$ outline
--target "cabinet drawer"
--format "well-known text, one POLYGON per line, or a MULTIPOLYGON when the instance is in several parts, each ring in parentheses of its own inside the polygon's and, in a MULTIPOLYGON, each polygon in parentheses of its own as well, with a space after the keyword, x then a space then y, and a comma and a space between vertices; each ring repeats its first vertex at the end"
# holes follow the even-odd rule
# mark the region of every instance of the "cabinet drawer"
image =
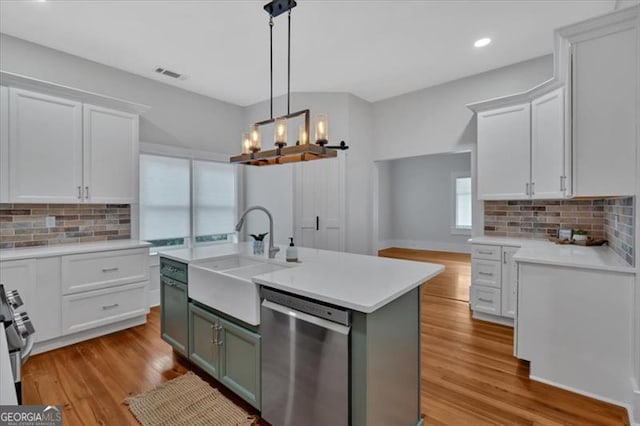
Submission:
POLYGON ((471 304, 472 310, 486 313, 494 315, 501 315, 501 293, 500 289, 490 287, 471 285, 471 304))
POLYGON ((174 260, 161 257, 160 260, 160 274, 186 284, 188 281, 188 265, 174 260))
POLYGON ((472 246, 472 258, 477 259, 493 260, 500 261, 501 259, 501 246, 482 245, 474 244, 472 246))
POLYGON ((471 285, 478 285, 501 288, 501 264, 499 261, 475 259, 472 259, 472 276, 471 285))
POLYGON ((131 249, 114 251, 62 256, 62 294, 69 294, 149 280, 148 249, 131 249))
POLYGON ((114 288, 99 290, 66 296, 62 297, 62 318, 63 334, 66 335, 143 315, 147 313, 146 294, 146 283, 135 283, 114 288))

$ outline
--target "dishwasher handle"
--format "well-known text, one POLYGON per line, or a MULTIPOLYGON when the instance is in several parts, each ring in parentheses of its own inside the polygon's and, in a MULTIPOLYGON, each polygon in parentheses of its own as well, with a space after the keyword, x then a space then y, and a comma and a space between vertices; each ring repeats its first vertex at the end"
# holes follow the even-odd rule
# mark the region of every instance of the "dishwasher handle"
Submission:
POLYGON ((337 332, 344 335, 349 335, 351 327, 339 324, 311 315, 292 309, 265 299, 262 303, 262 307, 270 310, 275 311, 295 319, 304 321, 311 324, 337 332))

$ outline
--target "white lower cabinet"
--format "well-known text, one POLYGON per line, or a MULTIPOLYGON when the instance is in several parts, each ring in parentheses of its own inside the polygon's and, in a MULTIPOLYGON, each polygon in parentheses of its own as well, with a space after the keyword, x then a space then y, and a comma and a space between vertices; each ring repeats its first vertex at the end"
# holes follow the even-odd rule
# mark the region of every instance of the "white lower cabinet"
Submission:
POLYGON ((62 297, 62 331, 65 335, 94 328, 146 314, 148 310, 145 293, 146 282, 132 284, 105 289, 74 294, 62 297))
POLYGON ((519 247, 479 244, 472 244, 472 266, 470 296, 470 304, 476 318, 511 325, 515 316, 517 297, 517 274, 516 265, 512 258, 519 247))
POLYGON ((63 255, 16 260, 0 261, 0 280, 7 290, 18 289, 25 305, 18 310, 27 312, 36 330, 34 354, 143 323, 149 310, 147 293, 149 281, 148 249, 134 249, 113 250, 71 255, 63 255), (120 274, 116 279, 96 279, 108 273, 120 274), (109 268, 117 268, 112 272, 109 268))

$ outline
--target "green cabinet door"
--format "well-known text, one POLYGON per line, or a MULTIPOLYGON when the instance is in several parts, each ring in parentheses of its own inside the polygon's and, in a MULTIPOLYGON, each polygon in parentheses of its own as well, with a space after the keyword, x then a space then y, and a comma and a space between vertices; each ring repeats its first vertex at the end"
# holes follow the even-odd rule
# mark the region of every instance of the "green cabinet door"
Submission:
POLYGON ((261 410, 261 401, 260 392, 261 388, 260 351, 260 336, 228 321, 220 318, 221 335, 219 380, 225 385, 257 409, 261 410))
POLYGON ((183 356, 188 356, 188 307, 187 286, 184 284, 163 276, 161 278, 161 338, 172 345, 176 351, 180 352, 183 356))
POLYGON ((221 334, 219 328, 219 318, 203 309, 191 303, 189 305, 189 359, 200 367, 216 379, 219 379, 219 350, 221 334))

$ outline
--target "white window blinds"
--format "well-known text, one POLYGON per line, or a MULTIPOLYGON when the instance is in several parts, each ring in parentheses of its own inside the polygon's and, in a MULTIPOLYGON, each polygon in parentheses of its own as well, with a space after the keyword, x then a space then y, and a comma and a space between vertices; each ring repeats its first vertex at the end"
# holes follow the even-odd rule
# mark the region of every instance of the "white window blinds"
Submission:
POLYGON ((235 204, 235 170, 233 165, 229 164, 194 160, 193 165, 194 222, 196 238, 212 235, 233 233, 236 219, 235 204))
POLYGON ((151 155, 140 155, 140 239, 150 241, 167 239, 184 238, 190 236, 190 161, 185 159, 167 157, 151 155))

